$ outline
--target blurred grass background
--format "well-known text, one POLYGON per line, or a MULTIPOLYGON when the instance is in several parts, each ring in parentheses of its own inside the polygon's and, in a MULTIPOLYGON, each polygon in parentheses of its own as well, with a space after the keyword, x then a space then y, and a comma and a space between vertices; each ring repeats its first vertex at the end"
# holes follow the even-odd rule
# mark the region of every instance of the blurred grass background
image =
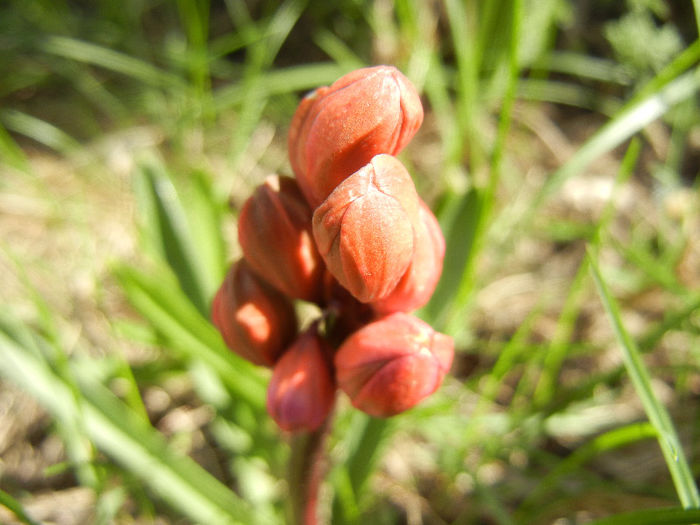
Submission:
POLYGON ((401 157, 443 226, 448 245, 444 275, 433 300, 419 315, 456 339, 458 352, 451 375, 437 394, 416 409, 385 422, 354 412, 341 397, 329 446, 329 473, 320 510, 329 523, 443 524, 700 523, 697 481, 700 463, 700 201, 698 195, 700 156, 698 2, 649 0, 408 0, 274 1, 138 0, 113 1, 7 0, 0 5, 0 285, 0 521, 10 523, 284 523, 288 442, 264 413, 265 374, 228 353, 208 320, 208 304, 230 261, 239 256, 234 226, 239 206, 268 172, 289 173, 285 132, 300 96, 352 69, 381 62, 396 65, 418 86, 426 109, 426 122, 401 157))

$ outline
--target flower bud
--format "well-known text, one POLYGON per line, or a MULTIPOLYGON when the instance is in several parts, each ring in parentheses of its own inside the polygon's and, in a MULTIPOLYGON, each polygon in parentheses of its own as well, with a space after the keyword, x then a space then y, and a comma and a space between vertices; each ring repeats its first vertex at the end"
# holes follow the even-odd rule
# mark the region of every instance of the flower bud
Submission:
POLYGON ((388 417, 409 409, 431 394, 438 388, 451 365, 453 357, 453 342, 450 337, 434 331, 428 324, 411 315, 399 312, 382 318, 365 326, 347 338, 335 355, 336 378, 339 386, 350 398, 353 406, 375 417, 388 417))
POLYGON ((441 275, 445 250, 445 242, 438 221, 425 203, 421 199, 419 213, 420 223, 415 233, 413 258, 408 268, 396 287, 388 296, 373 303, 372 307, 378 314, 384 314, 400 311, 407 312, 415 310, 423 306, 428 302, 434 291, 441 275))
POLYGON ((404 166, 395 158, 388 155, 377 155, 365 166, 343 181, 315 211, 312 220, 313 233, 319 251, 332 275, 359 301, 367 303, 383 298, 393 290, 412 261, 414 246, 414 225, 418 225, 419 199, 412 181, 404 166))
POLYGON ((377 66, 356 70, 342 77, 330 86, 318 89, 302 100, 291 122, 288 144, 291 165, 303 191, 312 207, 319 205, 341 181, 369 162, 375 155, 383 153, 395 155, 412 139, 423 121, 423 110, 419 96, 415 88, 405 76, 392 66, 377 66))
POLYGON ((238 223, 238 237, 245 258, 251 268, 268 283, 289 297, 313 301, 319 300, 322 286, 323 262, 316 248, 311 231, 311 223, 312 211, 303 196, 295 180, 289 177, 270 175, 256 190, 242 207, 238 223))
POLYGON ((331 350, 325 342, 318 334, 315 325, 304 333, 287 349, 274 367, 267 395, 267 411, 282 429, 287 431, 316 430, 324 422, 331 410, 334 401, 335 387, 328 360, 331 350))
POLYGON ((296 333, 296 316, 291 301, 258 278, 250 269, 244 260, 240 260, 232 266, 212 302, 212 321, 218 329, 228 347, 237 354, 257 365, 272 366, 286 346, 291 342, 296 333))

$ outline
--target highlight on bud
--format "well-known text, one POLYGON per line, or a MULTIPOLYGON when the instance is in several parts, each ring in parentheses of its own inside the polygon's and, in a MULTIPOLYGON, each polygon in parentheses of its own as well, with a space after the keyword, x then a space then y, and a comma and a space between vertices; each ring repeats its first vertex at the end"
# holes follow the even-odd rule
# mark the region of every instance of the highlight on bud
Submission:
POLYGON ((413 258, 408 268, 396 287, 388 296, 373 303, 372 307, 378 314, 384 314, 400 311, 407 312, 415 310, 427 304, 436 287, 442 272, 445 249, 445 240, 436 217, 425 203, 421 199, 419 213, 420 223, 415 233, 413 258))
POLYGON ((270 175, 255 191, 242 207, 238 223, 238 237, 245 258, 252 269, 268 283, 289 297, 312 301, 317 301, 321 294, 324 265, 313 240, 311 229, 312 211, 302 194, 295 180, 289 177, 270 175))
POLYGON ((331 350, 317 332, 314 324, 310 329, 305 332, 287 349, 274 367, 272 376, 268 388, 266 404, 268 413, 284 431, 313 431, 319 428, 329 415, 333 405, 335 393, 335 386, 328 360, 331 350))
POLYGON ((389 417, 411 408, 430 395, 438 388, 451 365, 454 353, 452 338, 435 331, 428 324, 409 314, 397 312, 366 325, 348 337, 337 351, 334 360, 338 385, 349 396, 353 406, 375 417, 389 417))
POLYGON ((340 182, 369 162, 375 155, 383 153, 397 155, 413 137, 423 121, 423 108, 417 91, 408 79, 394 67, 383 65, 355 70, 340 78, 329 87, 322 87, 313 92, 300 103, 291 123, 288 141, 290 162, 302 190, 312 207, 318 206, 340 182))
POLYGON ((244 260, 240 260, 231 267, 224 281, 216 294, 212 304, 212 320, 229 348, 240 356, 257 365, 272 366, 282 352, 293 339, 296 333, 296 315, 292 304, 286 297, 259 279, 252 271, 244 260))
POLYGON ((365 166, 343 181, 315 211, 312 220, 313 234, 320 252, 330 273, 358 300, 366 303, 378 300, 387 295, 393 290, 410 264, 414 248, 414 225, 418 224, 419 198, 408 172, 396 158, 388 155, 377 155, 365 166))

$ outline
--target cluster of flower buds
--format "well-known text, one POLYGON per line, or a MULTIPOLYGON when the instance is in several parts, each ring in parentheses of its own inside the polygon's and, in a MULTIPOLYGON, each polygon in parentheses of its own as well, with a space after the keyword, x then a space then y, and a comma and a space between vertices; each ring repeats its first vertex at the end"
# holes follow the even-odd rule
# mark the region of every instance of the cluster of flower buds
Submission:
POLYGON ((288 139, 289 155, 295 178, 270 175, 245 203, 240 212, 237 232, 244 257, 233 265, 212 303, 212 319, 230 349, 253 363, 273 368, 267 396, 267 411, 284 431, 316 430, 330 414, 338 387, 347 394, 355 407, 373 416, 388 417, 409 409, 437 390, 452 363, 453 341, 410 313, 428 303, 442 271, 445 242, 436 218, 417 194, 412 178, 396 156, 412 138, 423 121, 423 110, 418 94, 408 79, 393 67, 379 66, 352 71, 327 87, 321 87, 302 100, 292 120, 288 139), (317 304, 323 315, 300 334, 294 306, 295 299, 317 304))

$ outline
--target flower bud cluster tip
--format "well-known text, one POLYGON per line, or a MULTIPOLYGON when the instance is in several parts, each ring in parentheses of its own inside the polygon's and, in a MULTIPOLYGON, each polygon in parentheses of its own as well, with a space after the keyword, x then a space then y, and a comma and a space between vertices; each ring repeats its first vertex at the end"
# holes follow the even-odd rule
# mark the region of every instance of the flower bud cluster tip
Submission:
POLYGON ((413 407, 438 389, 453 360, 453 341, 410 313, 428 302, 440 277, 446 244, 435 216, 417 193, 411 176, 396 156, 411 140, 424 120, 419 94, 408 79, 393 66, 377 66, 352 71, 329 86, 319 88, 301 101, 289 127, 288 150, 294 177, 270 175, 243 204, 238 221, 238 238, 244 256, 232 265, 212 304, 212 319, 230 350, 255 364, 273 368, 267 396, 267 412, 286 432, 317 430, 331 413, 337 389, 343 390, 356 408, 376 417, 390 417, 413 407), (300 300, 317 304, 322 317, 300 332, 293 302, 300 300))

